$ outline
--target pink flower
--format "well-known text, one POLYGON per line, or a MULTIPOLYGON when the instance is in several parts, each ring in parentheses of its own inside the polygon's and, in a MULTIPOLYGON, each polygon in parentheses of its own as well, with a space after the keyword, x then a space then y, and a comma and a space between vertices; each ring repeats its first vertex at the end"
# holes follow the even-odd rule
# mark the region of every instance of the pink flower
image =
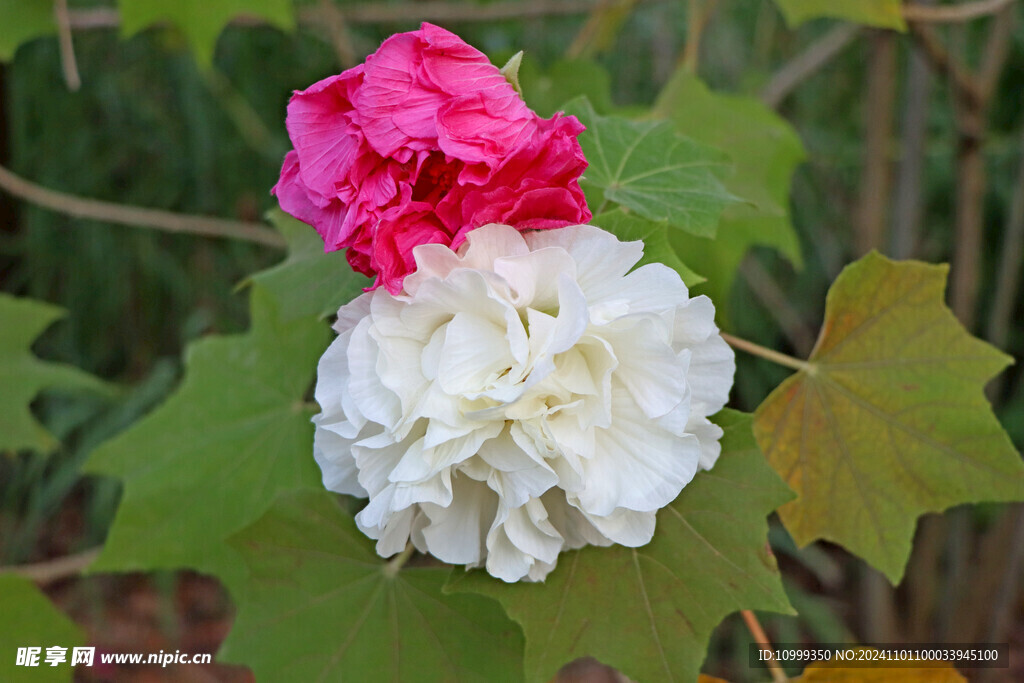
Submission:
POLYGON ((391 36, 365 63, 295 93, 289 103, 286 124, 295 149, 287 154, 275 192, 284 211, 317 228, 328 252, 347 247, 350 265, 393 293, 401 292, 404 276, 416 269, 411 250, 418 244, 439 243, 457 249, 468 231, 489 223, 509 224, 519 229, 545 229, 585 223, 592 217, 577 180, 587 165, 576 137, 585 129, 575 117, 558 114, 545 120, 530 110, 496 67, 481 53, 446 30, 424 22, 420 30, 391 36))

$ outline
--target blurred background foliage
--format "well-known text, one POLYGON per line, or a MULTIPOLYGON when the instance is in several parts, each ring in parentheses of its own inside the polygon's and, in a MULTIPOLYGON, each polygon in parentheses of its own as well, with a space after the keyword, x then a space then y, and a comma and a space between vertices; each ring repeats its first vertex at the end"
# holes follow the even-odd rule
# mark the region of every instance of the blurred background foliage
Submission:
MULTIPOLYGON (((1015 2, 1001 15, 936 28, 956 57, 969 64, 981 63, 998 21, 1016 21, 997 72, 982 137, 966 141, 948 79, 916 64, 923 59, 920 38, 819 19, 791 28, 773 2, 630 0, 574 3, 575 11, 550 11, 561 3, 523 0, 520 11, 481 21, 488 8, 508 8, 509 2, 336 2, 333 21, 309 21, 322 2, 296 2, 299 24, 291 33, 244 17, 222 31, 209 66, 194 57, 182 32, 162 24, 123 38, 107 3, 70 1, 72 12, 106 10, 97 26, 76 28, 73 45, 82 87, 72 92, 62 74, 61 49, 55 36, 28 40, 0 70, 0 164, 50 189, 121 203, 255 221, 276 204, 269 193, 289 144, 283 121, 289 93, 360 61, 387 37, 443 10, 440 22, 500 64, 519 49, 526 51, 519 77, 528 103, 546 116, 577 94, 587 94, 598 111, 643 116, 685 56, 692 7, 711 9, 693 65, 711 89, 763 98, 794 126, 808 153, 793 179, 791 211, 803 254, 799 268, 771 248, 753 248, 722 307, 730 311, 728 330, 763 345, 806 357, 822 317, 825 291, 844 265, 864 251, 865 207, 874 205, 878 232, 872 245, 891 255, 954 262, 963 145, 977 142, 988 181, 978 209, 982 226, 978 295, 969 303, 974 330, 1019 358, 1024 356, 1024 329, 1019 274, 1024 254, 1014 254, 1017 280, 1000 275, 1015 203, 1023 200, 1024 10, 1015 2), (779 97, 778 77, 823 45, 834 52, 779 97), (1003 337, 994 339, 990 314, 1000 294, 1013 302, 1003 337), (922 143, 918 175, 906 168, 922 143)), ((246 302, 235 286, 250 273, 279 261, 283 253, 270 247, 76 220, 0 194, 0 290, 57 304, 69 312, 33 346, 38 356, 75 365, 125 388, 114 398, 43 394, 33 408, 62 445, 49 457, 27 451, 0 456, 0 565, 24 564, 86 550, 101 543, 119 496, 116 482, 79 477, 79 466, 92 447, 124 428, 170 393, 180 377, 183 346, 199 336, 246 329, 246 302)), ((1024 641, 1019 585, 1021 567, 986 546, 1010 538, 1015 511, 990 505, 952 514, 954 533, 926 534, 935 517, 925 520, 908 579, 898 592, 878 583, 873 571, 826 543, 798 551, 781 526, 774 526, 771 539, 800 618, 766 617, 773 639, 784 642, 938 637, 955 633, 959 609, 938 605, 940 595, 969 596, 981 582, 1003 584, 1007 561, 1014 572, 1005 639, 1024 641)), ((740 355, 733 405, 751 411, 787 374, 786 369, 740 355)), ((746 681, 746 633, 732 618, 720 628, 705 670, 746 681)), ((991 399, 1018 448, 1024 445, 1024 383, 1017 365, 992 387, 991 399)))

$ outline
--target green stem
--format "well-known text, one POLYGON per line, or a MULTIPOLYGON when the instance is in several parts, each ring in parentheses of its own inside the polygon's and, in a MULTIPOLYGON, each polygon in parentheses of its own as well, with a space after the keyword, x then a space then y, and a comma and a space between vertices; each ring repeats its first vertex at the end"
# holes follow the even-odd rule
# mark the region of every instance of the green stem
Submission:
POLYGON ((414 545, 410 542, 402 552, 396 556, 385 566, 384 571, 385 575, 391 578, 395 577, 415 551, 414 545))
POLYGON ((814 366, 810 363, 767 348, 746 340, 738 338, 723 332, 721 336, 732 347, 799 371, 813 373, 814 366))

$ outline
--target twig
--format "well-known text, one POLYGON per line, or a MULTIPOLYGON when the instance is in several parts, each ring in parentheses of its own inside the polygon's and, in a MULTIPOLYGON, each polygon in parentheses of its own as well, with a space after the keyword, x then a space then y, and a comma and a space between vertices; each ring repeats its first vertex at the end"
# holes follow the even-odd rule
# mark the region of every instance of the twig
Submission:
POLYGON ((985 163, 982 147, 987 130, 987 115, 998 77, 1008 56, 1014 16, 1013 7, 1007 5, 993 22, 985 41, 985 50, 980 69, 973 79, 976 84, 977 100, 960 102, 956 114, 959 142, 957 153, 957 193, 953 264, 951 271, 950 302, 952 310, 968 330, 973 328, 977 310, 976 302, 981 279, 982 239, 984 229, 985 163))
POLYGON ((776 108, 804 81, 819 71, 837 56, 859 36, 862 30, 861 26, 851 23, 844 23, 831 30, 786 64, 775 73, 761 92, 761 98, 769 107, 776 108))
POLYGON ((892 255, 898 259, 908 259, 916 256, 924 209, 922 182, 924 174, 928 117, 931 101, 931 76, 928 63, 918 47, 911 45, 908 50, 908 58, 901 130, 902 137, 901 152, 897 174, 892 222, 893 239, 891 243, 892 255))
POLYGON ((345 18, 333 0, 321 0, 319 7, 325 20, 329 36, 340 66, 346 69, 355 64, 358 58, 347 30, 345 18))
POLYGON ((181 233, 245 240, 283 249, 286 243, 279 234, 262 224, 203 216, 183 214, 160 210, 119 204, 80 197, 48 189, 24 179, 0 165, 0 188, 17 197, 42 207, 73 217, 181 233))
MULTIPOLYGON (((773 651, 771 643, 756 616, 751 610, 741 610, 741 614, 744 621, 753 638, 758 644, 763 652, 770 655, 773 651)), ((773 680, 776 683, 784 683, 789 680, 784 671, 774 657, 767 658, 767 664, 773 680)))
MULTIPOLYGON (((1020 286, 1022 260, 1021 255, 1024 251, 1024 128, 1021 130, 1021 157, 1009 214, 1003 237, 993 302, 987 326, 987 339, 998 348, 1005 348, 1008 340, 1014 305, 1017 300, 1016 294, 1020 286)), ((1002 374, 993 383, 1000 382, 992 390, 993 396, 998 394, 1001 387, 1002 374)))
POLYGON ((912 22, 945 23, 963 23, 978 18, 994 14, 1011 4, 1015 0, 979 0, 955 5, 931 6, 919 4, 903 4, 902 9, 902 14, 905 20, 912 22))
POLYGON ((877 30, 872 33, 870 44, 870 55, 867 68, 864 162, 861 169, 860 190, 854 228, 854 247, 858 257, 875 249, 884 249, 891 192, 891 164, 889 155, 893 131, 894 106, 896 95, 896 48, 895 35, 890 31, 877 30))
POLYGON ((69 13, 66 0, 54 0, 54 14, 59 36, 59 43, 62 68, 66 84, 69 90, 76 91, 82 86, 74 51, 69 13))
POLYGON ((682 57, 682 65, 689 73, 696 73, 699 59, 701 40, 705 30, 711 18, 717 7, 718 0, 704 0, 703 4, 700 0, 689 0, 687 22, 687 37, 682 57))
MULTIPOLYGON (((367 3, 336 8, 348 24, 405 23, 419 21, 444 22, 488 22, 501 20, 584 14, 593 11, 601 0, 529 0, 521 2, 514 0, 506 0, 485 4, 466 2, 410 2, 393 4, 367 3)), ((116 28, 120 26, 120 16, 117 10, 108 8, 70 10, 71 26, 77 30, 87 29, 116 28)), ((298 9, 298 19, 303 24, 323 25, 323 11, 315 5, 298 9)), ((257 16, 238 16, 231 23, 238 25, 256 25, 266 23, 257 16)), ((666 0, 637 0, 638 3, 661 2, 666 0)))
POLYGON ((97 547, 76 554, 60 557, 39 563, 0 567, 0 575, 15 575, 30 579, 39 585, 44 585, 79 574, 94 561, 100 552, 101 548, 97 547))
POLYGON ((814 372, 814 366, 809 363, 740 338, 721 332, 721 337, 732 347, 769 360, 783 366, 810 373, 814 372))
POLYGON ((638 0, 603 0, 594 6, 588 17, 566 50, 565 55, 567 59, 577 59, 590 56, 609 47, 636 4, 638 0))
POLYGON ((953 59, 931 27, 919 24, 910 24, 910 31, 912 36, 923 50, 934 70, 940 74, 948 77, 955 89, 958 96, 966 102, 975 103, 982 99, 982 95, 970 72, 963 66, 953 59))

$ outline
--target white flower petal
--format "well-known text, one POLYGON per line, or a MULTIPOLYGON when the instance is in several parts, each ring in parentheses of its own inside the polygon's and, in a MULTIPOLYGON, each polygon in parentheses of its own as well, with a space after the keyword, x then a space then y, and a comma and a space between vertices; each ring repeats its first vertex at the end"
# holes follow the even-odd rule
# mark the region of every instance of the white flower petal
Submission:
POLYGON ((351 450, 353 439, 347 439, 317 424, 314 434, 314 458, 322 470, 324 487, 329 490, 364 498, 369 493, 358 483, 358 471, 351 450))
POLYGON ((315 418, 314 452, 328 488, 370 498, 355 520, 384 556, 400 551, 410 539, 416 548, 452 563, 480 566, 505 581, 544 580, 563 549, 618 543, 636 547, 651 540, 658 510, 673 501, 699 468, 711 468, 720 451, 721 430, 706 418, 725 404, 736 366, 732 352, 719 336, 711 303, 703 296, 691 300, 677 273, 655 263, 629 272, 642 255, 640 243, 623 243, 597 228, 585 226, 522 233, 507 226, 490 225, 471 231, 457 255, 441 245, 422 245, 413 250, 420 270, 406 278, 404 292, 393 296, 382 289, 361 296, 339 311, 338 337, 320 360, 316 397, 323 411, 315 418))

